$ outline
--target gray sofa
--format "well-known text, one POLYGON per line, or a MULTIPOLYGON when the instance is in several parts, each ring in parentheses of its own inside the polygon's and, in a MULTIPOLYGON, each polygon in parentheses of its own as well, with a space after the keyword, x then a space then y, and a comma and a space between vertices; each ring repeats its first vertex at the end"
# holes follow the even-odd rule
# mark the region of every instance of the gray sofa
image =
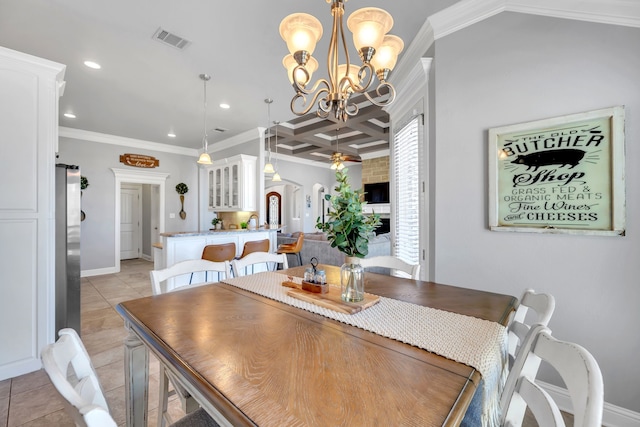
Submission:
MULTIPOLYGON (((345 255, 336 248, 332 248, 324 232, 316 233, 305 233, 301 255, 303 264, 309 264, 311 257, 317 258, 319 263, 329 265, 340 266, 344 263, 345 255)), ((391 255, 391 246, 390 233, 385 233, 373 237, 369 242, 369 252, 366 258, 384 255, 391 255)), ((277 240, 278 244, 295 242, 297 235, 278 233, 277 240)), ((290 266, 297 266, 297 258, 289 257, 290 266)), ((372 269, 369 271, 385 273, 384 268, 379 271, 375 271, 372 269)))

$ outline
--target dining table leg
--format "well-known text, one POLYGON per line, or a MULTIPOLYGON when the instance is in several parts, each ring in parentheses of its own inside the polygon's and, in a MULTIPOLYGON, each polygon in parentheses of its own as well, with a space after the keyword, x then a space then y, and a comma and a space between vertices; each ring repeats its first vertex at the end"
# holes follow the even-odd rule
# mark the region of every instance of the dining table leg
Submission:
POLYGON ((125 385, 126 423, 127 427, 147 427, 147 421, 148 382, 149 376, 149 359, 148 350, 136 334, 129 328, 129 335, 125 338, 124 345, 125 353, 124 357, 125 367, 125 385))

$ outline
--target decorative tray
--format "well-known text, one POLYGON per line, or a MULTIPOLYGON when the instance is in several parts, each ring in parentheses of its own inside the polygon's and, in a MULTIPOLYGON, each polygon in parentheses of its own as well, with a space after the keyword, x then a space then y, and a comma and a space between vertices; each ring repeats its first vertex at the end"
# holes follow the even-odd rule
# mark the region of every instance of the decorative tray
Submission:
POLYGON ((291 297, 298 299, 329 309, 347 314, 354 314, 374 305, 381 299, 376 295, 365 293, 363 301, 357 302, 346 302, 341 300, 341 286, 328 284, 324 285, 326 290, 324 293, 314 292, 302 289, 302 285, 291 281, 283 281, 281 285, 291 288, 287 293, 291 297))

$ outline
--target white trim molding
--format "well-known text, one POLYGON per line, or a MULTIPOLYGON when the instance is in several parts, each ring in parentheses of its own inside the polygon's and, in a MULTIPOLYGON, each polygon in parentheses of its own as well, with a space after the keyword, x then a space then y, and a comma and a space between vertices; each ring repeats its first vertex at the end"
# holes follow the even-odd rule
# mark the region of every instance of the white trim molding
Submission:
POLYGON ((640 2, 625 0, 463 0, 429 17, 435 40, 462 29, 502 12, 513 12, 598 23, 634 27, 640 27, 640 2))
POLYGON ((145 149, 150 150, 188 156, 197 158, 199 154, 198 150, 194 149, 136 139, 77 129, 65 127, 59 127, 59 136, 61 137, 79 140, 115 145, 131 148, 145 149))
POLYGON ((626 0, 462 0, 449 7, 428 17, 416 36, 404 53, 392 75, 393 81, 403 81, 419 58, 423 57, 427 51, 436 40, 503 12, 514 12, 597 23, 633 27, 640 27, 640 1, 626 0))
MULTIPOLYGON (((121 191, 122 183, 137 183, 144 184, 159 185, 159 209, 161 213, 158 219, 159 234, 165 232, 165 183, 170 174, 140 170, 129 170, 125 169, 111 168, 115 177, 115 219, 114 230, 115 238, 114 261, 115 265, 114 268, 115 272, 120 272, 120 248, 121 244, 120 239, 121 191)), ((87 270, 84 274, 91 274, 87 270)))
MULTIPOLYGON (((605 402, 604 407, 602 425, 609 427, 640 427, 640 413, 639 413, 605 402)), ((535 380, 553 399, 557 403, 559 408, 563 411, 569 413, 573 412, 571 400, 568 390, 542 381, 535 380)))
POLYGON ((119 267, 116 269, 115 265, 114 267, 109 267, 97 269, 87 270, 82 270, 81 273, 81 277, 89 277, 110 274, 114 274, 120 272, 119 267))

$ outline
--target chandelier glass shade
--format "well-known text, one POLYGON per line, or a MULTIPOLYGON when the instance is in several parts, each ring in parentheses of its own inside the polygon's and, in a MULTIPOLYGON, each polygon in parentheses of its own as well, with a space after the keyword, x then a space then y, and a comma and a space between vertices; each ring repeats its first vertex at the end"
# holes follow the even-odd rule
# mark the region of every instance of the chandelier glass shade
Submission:
POLYGON ((199 76, 202 81, 203 79, 204 91, 204 120, 203 118, 204 126, 203 149, 203 153, 199 157, 197 161, 198 164, 207 165, 211 165, 212 161, 208 152, 207 127, 206 117, 207 111, 207 98, 206 94, 207 84, 211 77, 206 74, 200 74, 199 76))
POLYGON ((284 18, 280 25, 280 35, 285 41, 290 53, 282 60, 295 93, 291 101, 291 111, 298 115, 307 114, 316 103, 318 116, 325 118, 332 114, 339 120, 344 121, 358 113, 358 105, 350 102, 351 94, 363 94, 373 105, 384 106, 391 104, 395 98, 395 89, 387 80, 389 73, 394 67, 404 44, 399 37, 386 34, 393 27, 393 19, 390 14, 379 8, 363 8, 352 13, 347 20, 347 25, 353 36, 353 41, 363 65, 358 66, 350 62, 344 30, 343 21, 345 0, 326 0, 331 6, 333 21, 327 61, 328 78, 320 78, 311 86, 311 77, 318 67, 318 63, 312 55, 323 32, 321 22, 311 14, 295 13, 284 18), (374 97, 368 92, 373 86, 374 76, 378 81, 374 97))

